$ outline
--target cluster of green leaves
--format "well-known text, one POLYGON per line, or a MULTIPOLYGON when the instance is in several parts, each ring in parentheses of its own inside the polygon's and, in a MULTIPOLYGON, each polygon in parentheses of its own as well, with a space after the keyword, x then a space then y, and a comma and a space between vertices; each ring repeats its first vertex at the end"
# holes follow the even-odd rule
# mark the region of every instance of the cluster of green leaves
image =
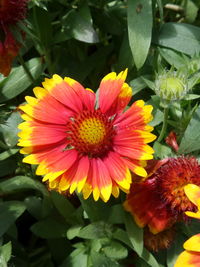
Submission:
MULTIPOLYGON (((187 78, 190 91, 182 101, 171 103, 169 108, 168 121, 165 138, 171 130, 176 131, 180 145, 178 154, 193 154, 199 158, 200 144, 200 126, 199 122, 200 112, 199 100, 200 94, 200 19, 199 15, 200 1, 184 0, 127 0, 29 0, 28 13, 26 21, 20 22, 18 26, 25 34, 20 54, 16 59, 9 77, 0 76, 0 197, 0 266, 41 267, 50 266, 69 267, 121 267, 125 266, 148 267, 172 267, 182 248, 183 240, 197 232, 198 226, 194 221, 190 226, 180 225, 176 240, 168 250, 157 253, 150 253, 143 245, 143 230, 137 227, 130 215, 125 212, 122 205, 125 196, 122 192, 119 199, 112 199, 106 204, 100 201, 83 200, 81 195, 64 196, 52 191, 50 193, 35 175, 35 167, 22 163, 22 157, 17 146, 17 126, 21 121, 18 106, 23 103, 25 95, 32 95, 32 88, 39 85, 44 78, 56 73, 62 76, 69 76, 77 80, 87 87, 97 89, 101 78, 111 70, 117 72, 129 68, 128 81, 132 88, 134 100, 143 99, 154 107, 154 119, 150 124, 155 127, 155 135, 160 134, 164 116, 160 98, 155 95, 155 73, 172 67, 177 70, 183 71, 187 78)), ((163 141, 154 143, 155 157, 159 159, 176 155, 163 141)))

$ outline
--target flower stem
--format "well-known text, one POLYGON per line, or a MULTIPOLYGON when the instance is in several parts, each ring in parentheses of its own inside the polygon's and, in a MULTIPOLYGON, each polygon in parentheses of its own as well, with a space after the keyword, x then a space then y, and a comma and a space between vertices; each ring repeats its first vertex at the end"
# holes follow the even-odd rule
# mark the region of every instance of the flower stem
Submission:
POLYGON ((22 56, 19 54, 18 56, 18 60, 24 69, 24 70, 32 83, 36 82, 35 81, 34 78, 31 73, 24 60, 22 56))
POLYGON ((169 108, 165 108, 164 111, 164 119, 161 131, 159 136, 157 140, 157 142, 161 142, 165 134, 167 126, 167 120, 168 116, 169 108))
POLYGON ((47 66, 48 71, 50 76, 52 76, 54 74, 54 70, 51 58, 51 56, 48 50, 46 49, 44 49, 44 55, 47 66))

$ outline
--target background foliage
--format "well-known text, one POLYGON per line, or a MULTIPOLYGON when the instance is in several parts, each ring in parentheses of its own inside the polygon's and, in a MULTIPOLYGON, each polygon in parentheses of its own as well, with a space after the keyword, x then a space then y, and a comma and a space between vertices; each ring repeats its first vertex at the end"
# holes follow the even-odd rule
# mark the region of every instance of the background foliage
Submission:
MULTIPOLYGON (((163 0, 111 0, 76 0, 72 1, 62 0, 31 0, 28 4, 28 17, 18 25, 25 34, 20 54, 15 61, 11 72, 8 77, 0 76, 0 197, 0 266, 41 267, 50 266, 69 267, 117 267, 128 266, 145 267, 149 266, 158 267, 172 267, 177 256, 182 250, 183 241, 193 234, 198 232, 198 225, 194 222, 189 225, 180 225, 176 240, 168 250, 157 253, 151 253, 143 247, 143 230, 138 228, 130 216, 123 209, 121 204, 126 197, 122 192, 119 199, 112 199, 106 204, 101 201, 95 202, 91 199, 83 200, 81 195, 63 196, 53 191, 49 192, 45 185, 41 183, 41 177, 35 177, 35 167, 22 163, 22 155, 18 154, 17 139, 17 126, 21 121, 18 106, 23 103, 25 95, 32 95, 32 88, 41 83, 45 77, 49 77, 54 73, 76 79, 85 86, 96 90, 102 77, 112 70, 118 72, 128 67, 128 81, 133 89, 133 99, 143 99, 154 106, 154 119, 151 124, 155 127, 155 134, 159 135, 163 119, 163 110, 159 97, 155 95, 154 89, 155 73, 165 69, 175 68, 185 70, 188 82, 188 87, 192 89, 185 99, 170 105, 168 125, 165 138, 171 129, 176 131, 180 146, 179 153, 192 153, 199 158, 200 140, 200 127, 199 123, 200 111, 199 103, 200 61, 200 1, 184 0, 167 1, 163 0), (28 75, 23 66, 23 59, 32 76, 28 75)), ((155 155, 158 159, 174 155, 173 150, 163 142, 154 142, 155 155)))

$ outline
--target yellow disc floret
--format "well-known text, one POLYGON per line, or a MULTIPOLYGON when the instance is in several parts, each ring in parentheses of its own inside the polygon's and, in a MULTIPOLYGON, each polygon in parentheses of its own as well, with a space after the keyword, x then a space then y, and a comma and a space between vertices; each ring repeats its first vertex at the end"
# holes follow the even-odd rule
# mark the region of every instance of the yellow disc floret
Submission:
POLYGON ((96 144, 100 143, 104 138, 106 134, 106 131, 104 123, 97 118, 93 118, 95 117, 91 118, 88 118, 86 119, 81 123, 78 131, 79 131, 80 138, 82 139, 84 143, 91 144, 93 145, 96 144))

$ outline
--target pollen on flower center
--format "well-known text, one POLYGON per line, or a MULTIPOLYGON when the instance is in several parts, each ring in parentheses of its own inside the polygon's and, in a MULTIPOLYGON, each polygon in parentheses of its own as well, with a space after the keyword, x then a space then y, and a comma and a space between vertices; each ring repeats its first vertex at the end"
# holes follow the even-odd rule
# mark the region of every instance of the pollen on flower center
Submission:
POLYGON ((77 117, 72 119, 70 124, 68 133, 71 141, 70 145, 76 149, 80 152, 88 155, 92 157, 99 157, 104 154, 111 149, 113 136, 115 135, 115 130, 114 130, 112 121, 104 114, 102 114, 98 109, 93 111, 84 111, 77 117))
POLYGON ((84 120, 83 121, 80 125, 79 129, 78 129, 80 137, 83 141, 84 142, 90 144, 94 144, 92 145, 98 144, 103 140, 106 134, 105 124, 99 119, 94 117, 92 117, 84 120))

